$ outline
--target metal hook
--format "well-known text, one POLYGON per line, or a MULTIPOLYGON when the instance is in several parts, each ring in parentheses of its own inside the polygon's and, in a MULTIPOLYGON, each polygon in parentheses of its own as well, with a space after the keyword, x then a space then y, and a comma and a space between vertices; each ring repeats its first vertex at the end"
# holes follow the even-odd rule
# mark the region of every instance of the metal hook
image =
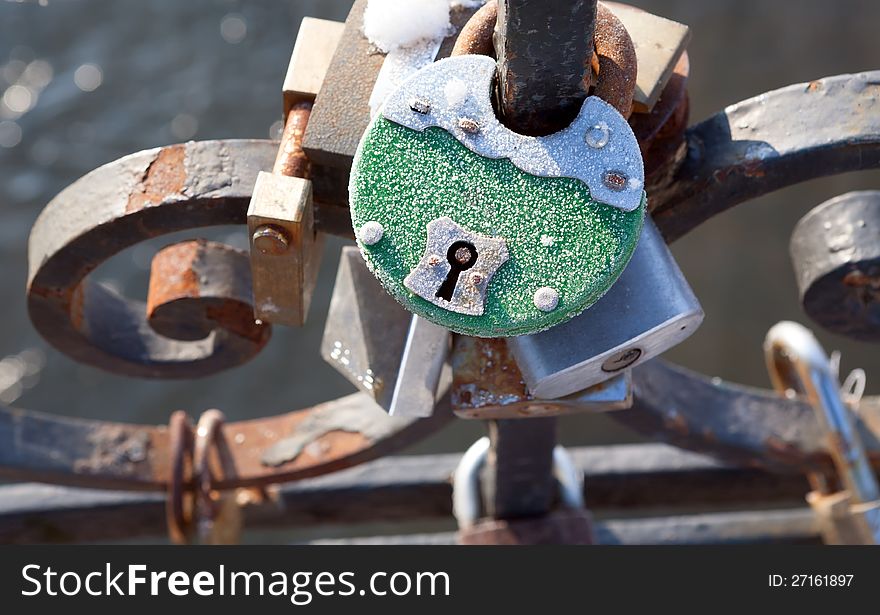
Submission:
POLYGON ((841 387, 841 393, 846 403, 853 407, 853 410, 858 413, 858 406, 864 394, 866 387, 866 373, 864 369, 860 368, 856 368, 851 371, 841 387))

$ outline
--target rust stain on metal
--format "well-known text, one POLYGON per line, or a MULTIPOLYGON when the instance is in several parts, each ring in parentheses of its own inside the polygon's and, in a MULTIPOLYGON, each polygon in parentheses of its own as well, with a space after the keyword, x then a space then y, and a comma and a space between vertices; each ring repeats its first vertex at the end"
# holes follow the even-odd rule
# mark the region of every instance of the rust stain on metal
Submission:
POLYGON ((719 442, 719 438, 713 429, 709 426, 705 426, 702 431, 702 435, 706 442, 711 444, 715 444, 719 442))
POLYGON ((455 409, 481 408, 486 406, 507 405, 532 399, 522 378, 521 373, 510 355, 504 339, 477 338, 464 336, 454 336, 452 365, 453 369, 452 404, 455 409))
POLYGON ((302 148, 303 139, 313 105, 308 100, 294 104, 291 108, 287 116, 277 157, 273 167, 273 173, 280 175, 309 179, 310 175, 310 163, 302 148))
POLYGON ((368 447, 372 444, 372 440, 361 433, 338 428, 318 433, 295 434, 291 437, 280 439, 263 452, 262 463, 267 466, 276 467, 293 464, 297 467, 303 467, 350 455, 368 447))
POLYGON ((766 447, 768 456, 774 459, 780 460, 785 463, 792 466, 807 466, 811 465, 808 456, 790 442, 783 439, 775 435, 771 435, 764 439, 764 443, 766 447))
POLYGON ((687 437, 690 433, 690 427, 687 420, 682 413, 672 410, 664 414, 663 421, 664 427, 668 430, 687 437))
POLYGON ((745 177, 754 178, 760 178, 766 176, 766 171, 762 160, 758 160, 748 159, 740 165, 740 169, 745 177))
POLYGON ((473 54, 495 57, 495 51, 492 38, 497 18, 498 5, 496 0, 490 0, 475 13, 467 22, 460 32, 457 38, 451 54, 453 56, 473 54))
POLYGON ((158 306, 173 300, 184 298, 196 298, 200 296, 200 280, 192 265, 198 257, 198 251, 204 247, 204 241, 193 240, 172 245, 159 251, 154 257, 151 264, 150 279, 147 303, 147 315, 152 314, 158 306))
MULTIPOLYGON (((689 115, 689 100, 687 90, 687 84, 689 73, 689 59, 686 50, 681 56, 673 70, 673 74, 650 113, 635 113, 630 116, 629 122, 639 142, 644 161, 646 189, 650 195, 659 188, 667 186, 672 183, 676 173, 687 155, 686 132, 689 115)), ((649 208, 654 200, 649 199, 649 208)))
POLYGON ((185 146, 181 144, 163 148, 149 165, 141 181, 130 195, 126 208, 126 213, 131 213, 162 202, 170 195, 180 194, 183 189, 186 179, 186 174, 184 168, 185 146))
POLYGON ((857 269, 848 273, 843 277, 842 281, 844 285, 855 288, 863 288, 867 287, 873 289, 880 289, 880 275, 873 274, 869 274, 857 269))
POLYGON ((598 80, 593 93, 615 107, 624 117, 629 118, 632 112, 632 103, 636 88, 637 62, 635 47, 625 27, 607 6, 599 2, 597 9, 594 41, 599 67, 598 80))
POLYGON ((205 315, 208 320, 215 322, 223 328, 241 337, 261 345, 268 341, 272 329, 268 325, 256 323, 253 314, 253 307, 249 304, 230 299, 226 299, 206 305, 205 315))
POLYGON ((84 321, 85 315, 83 284, 79 284, 70 292, 69 313, 70 321, 74 328, 81 331, 84 321))
POLYGON ((378 405, 364 405, 351 401, 334 406, 326 405, 311 409, 302 420, 293 425, 288 435, 273 442, 267 442, 267 448, 261 452, 261 461, 264 466, 277 467, 296 462, 301 465, 307 465, 311 462, 328 460, 350 455, 366 448, 393 433, 404 421, 387 416, 378 405))
POLYGON ((261 346, 267 342, 271 332, 271 327, 254 321, 252 304, 240 297, 221 296, 229 291, 225 284, 229 280, 217 279, 221 273, 228 273, 224 268, 218 272, 205 269, 204 262, 225 257, 234 250, 225 246, 204 240, 191 240, 169 246, 157 253, 152 262, 147 304, 147 316, 155 330, 169 337, 177 339, 201 339, 218 327, 261 346), (182 337, 174 323, 189 324, 191 329, 200 331, 198 336, 190 332, 182 337))

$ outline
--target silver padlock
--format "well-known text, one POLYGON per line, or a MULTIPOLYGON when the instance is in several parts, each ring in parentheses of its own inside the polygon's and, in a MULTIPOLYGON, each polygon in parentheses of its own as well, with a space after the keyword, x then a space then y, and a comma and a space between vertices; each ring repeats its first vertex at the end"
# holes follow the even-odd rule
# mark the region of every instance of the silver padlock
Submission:
POLYGON ((632 259, 618 280, 596 304, 571 320, 536 334, 509 338, 508 345, 533 396, 544 399, 564 397, 609 379, 679 344, 696 331, 704 317, 703 310, 652 220, 648 217, 632 259))
POLYGON ((811 482, 817 489, 807 495, 807 500, 819 518, 822 532, 826 542, 834 544, 880 544, 880 488, 861 439, 852 413, 843 399, 836 372, 820 344, 807 328, 795 322, 780 322, 768 331, 764 346, 765 360, 773 384, 779 394, 788 395, 792 392, 801 396, 812 406, 822 430, 827 434, 828 447, 844 491, 835 491, 829 488, 827 479, 821 475, 813 476, 811 482))
POLYGON ((377 404, 394 416, 417 417, 431 417, 438 392, 448 389, 452 372, 447 363, 450 336, 447 330, 412 315, 387 294, 367 268, 357 248, 346 247, 341 250, 340 261, 321 346, 321 356, 360 390, 372 396, 377 404))

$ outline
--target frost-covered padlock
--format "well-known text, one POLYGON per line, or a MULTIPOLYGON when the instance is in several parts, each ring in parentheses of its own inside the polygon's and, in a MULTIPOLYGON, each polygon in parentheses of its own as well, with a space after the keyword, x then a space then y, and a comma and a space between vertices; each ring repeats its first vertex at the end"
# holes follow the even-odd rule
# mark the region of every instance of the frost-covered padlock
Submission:
POLYGON ((349 189, 352 220, 358 244, 368 265, 389 293, 412 312, 455 332, 482 337, 504 337, 534 333, 564 322, 594 304, 616 282, 636 248, 643 223, 646 205, 642 159, 637 141, 624 117, 600 98, 588 97, 571 126, 549 136, 531 137, 514 133, 495 118, 491 97, 496 61, 482 55, 447 58, 421 69, 391 94, 364 134, 354 160, 349 189))

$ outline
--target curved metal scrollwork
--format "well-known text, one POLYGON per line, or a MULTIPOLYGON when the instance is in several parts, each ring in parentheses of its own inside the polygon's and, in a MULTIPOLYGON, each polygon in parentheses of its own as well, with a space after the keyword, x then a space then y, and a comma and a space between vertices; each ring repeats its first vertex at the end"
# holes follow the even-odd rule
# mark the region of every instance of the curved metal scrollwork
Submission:
MULTIPOLYGON (((217 141, 165 147, 128 156, 90 173, 56 197, 39 218, 31 235, 28 305, 35 326, 51 344, 77 360, 127 375, 191 378, 236 365, 256 354, 268 338, 268 330, 250 321, 241 305, 230 309, 223 301, 244 299, 243 285, 199 275, 209 261, 228 271, 241 271, 241 255, 210 243, 188 242, 157 256, 154 268, 176 261, 176 271, 196 277, 196 284, 151 289, 151 306, 127 300, 91 281, 87 275, 110 256, 143 240, 176 231, 220 224, 242 224, 257 172, 271 168, 278 144, 267 141, 217 141), (195 324, 186 329, 170 325, 178 319, 162 315, 178 300, 177 310, 196 310, 195 324)), ((669 241, 678 238, 719 212, 772 190, 823 175, 880 167, 880 114, 870 112, 880 89, 880 72, 838 76, 780 89, 735 105, 687 131, 687 154, 663 188, 651 193, 655 219, 669 241)), ((635 406, 611 415, 656 439, 751 463, 811 469, 830 467, 821 434, 810 409, 798 401, 709 379, 657 360, 635 369, 635 406)), ((223 425, 221 437, 234 453, 237 475, 218 488, 261 484, 311 476, 373 458, 429 433, 450 418, 448 396, 440 403, 433 419, 407 422, 389 418, 365 396, 355 395, 283 416, 223 425)), ((20 478, 94 486, 163 489, 169 473, 167 428, 82 421, 0 408, 0 467, 20 478)), ((861 401, 861 434, 874 461, 880 461, 880 397, 861 401)))
MULTIPOLYGON (((212 297, 211 305, 205 305, 202 318, 204 339, 193 339, 191 333, 160 328, 173 337, 162 335, 149 322, 145 303, 122 298, 118 293, 90 279, 89 274, 111 256, 142 241, 178 231, 214 225, 243 224, 258 170, 271 169, 278 145, 269 141, 241 141, 194 142, 135 153, 96 169, 65 189, 47 205, 32 229, 29 244, 28 309, 34 326, 52 345, 78 361, 116 373, 139 377, 194 378, 241 364, 256 355, 269 339, 269 328, 254 323, 252 315, 241 309, 242 298, 249 296, 250 279, 246 256, 214 244, 199 244, 159 257, 160 263, 174 257, 176 273, 154 290, 154 295, 185 295, 193 301, 212 297), (230 303, 221 306, 224 296, 230 303)), ((154 296, 153 311, 159 306, 154 296)))

